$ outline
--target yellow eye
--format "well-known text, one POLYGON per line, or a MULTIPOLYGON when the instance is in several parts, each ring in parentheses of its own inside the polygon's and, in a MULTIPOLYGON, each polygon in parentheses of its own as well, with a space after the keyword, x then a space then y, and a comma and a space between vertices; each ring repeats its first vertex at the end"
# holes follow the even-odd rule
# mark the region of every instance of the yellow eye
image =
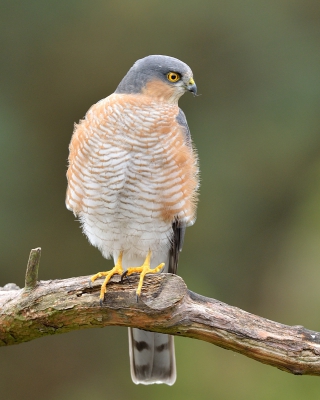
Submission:
POLYGON ((167 75, 167 79, 171 82, 175 82, 179 81, 181 77, 180 74, 179 74, 175 72, 169 72, 167 75))

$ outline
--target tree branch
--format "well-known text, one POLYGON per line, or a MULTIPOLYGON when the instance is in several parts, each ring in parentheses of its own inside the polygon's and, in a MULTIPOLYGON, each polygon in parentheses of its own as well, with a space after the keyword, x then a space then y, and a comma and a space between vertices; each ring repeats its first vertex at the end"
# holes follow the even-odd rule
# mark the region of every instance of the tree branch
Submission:
POLYGON ((28 262, 27 267, 25 279, 25 289, 32 289, 36 286, 38 278, 38 273, 41 254, 41 248, 35 248, 37 249, 32 249, 30 253, 28 262))
POLYGON ((35 282, 40 258, 40 249, 31 250, 26 279, 26 288, 20 290, 12 283, 0 289, 0 346, 17 344, 44 336, 80 329, 100 327, 112 325, 135 327, 147 330, 203 340, 227 349, 235 351, 261 362, 294 374, 320 375, 320 333, 308 330, 301 326, 286 326, 246 312, 240 309, 189 291, 181 277, 169 274, 146 275, 139 303, 135 294, 139 278, 133 276, 122 284, 118 276, 113 277, 109 284, 103 307, 99 305, 99 292, 102 279, 98 280, 90 288, 89 277, 82 277, 59 280, 35 282))

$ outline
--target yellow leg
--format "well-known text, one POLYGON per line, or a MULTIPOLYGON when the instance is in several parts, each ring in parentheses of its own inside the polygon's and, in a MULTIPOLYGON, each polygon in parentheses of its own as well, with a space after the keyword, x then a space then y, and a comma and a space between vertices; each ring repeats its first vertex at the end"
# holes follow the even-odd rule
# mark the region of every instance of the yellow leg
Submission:
POLYGON ((98 278, 105 276, 105 279, 101 287, 100 294, 100 303, 102 303, 104 299, 104 296, 107 290, 106 289, 107 284, 113 275, 117 274, 121 275, 123 274, 122 261, 123 252, 120 252, 120 254, 116 263, 113 269, 109 271, 103 272, 99 272, 93 276, 91 278, 91 282, 93 282, 98 278))
POLYGON ((141 291, 143 283, 144 278, 147 273, 156 273, 160 272, 163 267, 166 264, 164 263, 159 264, 156 268, 152 269, 150 267, 151 251, 149 251, 144 262, 142 266, 138 267, 132 267, 128 268, 124 275, 130 275, 134 273, 140 273, 140 279, 138 287, 136 292, 137 298, 141 295, 141 291))

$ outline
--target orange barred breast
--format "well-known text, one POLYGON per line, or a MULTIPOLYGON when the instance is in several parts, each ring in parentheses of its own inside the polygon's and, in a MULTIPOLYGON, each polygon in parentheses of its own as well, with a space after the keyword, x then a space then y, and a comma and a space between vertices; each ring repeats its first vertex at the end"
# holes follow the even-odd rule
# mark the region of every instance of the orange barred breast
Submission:
MULTIPOLYGON (((177 218, 187 225, 194 223, 197 199, 198 175, 197 157, 193 149, 185 140, 183 127, 179 125, 176 119, 179 111, 178 105, 156 101, 145 95, 134 95, 114 94, 91 107, 86 116, 75 128, 70 145, 69 166, 67 174, 68 182, 66 201, 67 207, 76 214, 82 216, 87 215, 114 214, 122 221, 121 213, 132 219, 149 220, 160 220, 170 224, 177 218)), ((103 224, 103 218, 97 217, 99 221, 103 224)))

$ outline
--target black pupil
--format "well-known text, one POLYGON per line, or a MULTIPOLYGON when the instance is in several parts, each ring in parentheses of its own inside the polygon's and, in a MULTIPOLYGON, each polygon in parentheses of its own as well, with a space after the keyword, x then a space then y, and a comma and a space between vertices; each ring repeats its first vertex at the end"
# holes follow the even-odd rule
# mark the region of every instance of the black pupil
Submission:
POLYGON ((171 75, 172 80, 175 80, 176 79, 176 75, 174 74, 171 75))

